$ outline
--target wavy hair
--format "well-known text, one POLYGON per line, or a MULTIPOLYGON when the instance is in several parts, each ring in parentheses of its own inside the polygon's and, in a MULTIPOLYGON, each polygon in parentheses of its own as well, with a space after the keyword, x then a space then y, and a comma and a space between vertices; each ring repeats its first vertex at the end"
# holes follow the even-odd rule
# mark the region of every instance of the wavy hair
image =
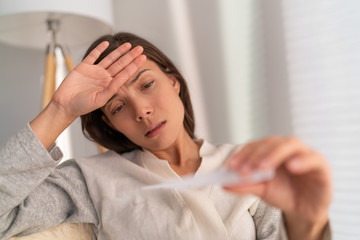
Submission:
MULTIPOLYGON (((178 70, 169 58, 150 42, 134 34, 122 32, 111 35, 106 35, 99 38, 90 46, 85 54, 84 58, 99 44, 104 41, 108 41, 110 46, 100 55, 95 64, 99 63, 105 57, 119 46, 127 42, 131 43, 132 47, 142 46, 144 50, 143 53, 147 58, 157 64, 159 67, 165 74, 174 76, 180 82, 180 89, 179 96, 184 106, 185 111, 183 124, 185 129, 191 138, 195 139, 194 131, 195 125, 192 105, 187 85, 185 80, 178 70)), ((81 116, 82 131, 87 138, 111 150, 115 151, 119 154, 142 148, 131 141, 123 134, 109 126, 103 119, 104 114, 101 108, 100 108, 81 116)))

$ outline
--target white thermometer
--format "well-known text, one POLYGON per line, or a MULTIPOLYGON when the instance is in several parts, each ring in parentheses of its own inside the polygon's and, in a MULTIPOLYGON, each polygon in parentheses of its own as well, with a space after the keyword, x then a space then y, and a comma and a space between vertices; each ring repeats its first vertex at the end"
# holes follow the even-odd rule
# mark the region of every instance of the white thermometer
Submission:
POLYGON ((193 188, 198 188, 203 187, 208 185, 231 186, 237 185, 252 184, 271 180, 275 175, 275 170, 255 170, 250 174, 244 175, 240 175, 236 172, 225 167, 222 167, 212 172, 201 175, 189 175, 184 177, 180 179, 172 180, 158 184, 147 186, 141 188, 145 190, 166 189, 174 189, 179 190, 193 188))

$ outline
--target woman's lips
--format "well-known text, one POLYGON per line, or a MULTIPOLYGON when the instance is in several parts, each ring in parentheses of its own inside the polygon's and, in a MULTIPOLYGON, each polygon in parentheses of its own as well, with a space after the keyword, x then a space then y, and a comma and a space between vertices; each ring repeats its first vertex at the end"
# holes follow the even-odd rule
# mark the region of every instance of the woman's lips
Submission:
POLYGON ((164 122, 161 122, 154 124, 149 128, 151 129, 147 131, 145 135, 145 136, 150 138, 153 137, 154 137, 159 134, 164 127, 165 127, 166 123, 166 121, 162 121, 164 122))

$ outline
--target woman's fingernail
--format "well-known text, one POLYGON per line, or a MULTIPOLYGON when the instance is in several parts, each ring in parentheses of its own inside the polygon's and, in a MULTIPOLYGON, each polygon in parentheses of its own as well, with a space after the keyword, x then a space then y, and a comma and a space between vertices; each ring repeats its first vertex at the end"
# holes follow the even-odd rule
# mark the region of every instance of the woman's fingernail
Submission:
POLYGON ((270 161, 268 159, 264 159, 260 162, 259 167, 261 168, 265 168, 269 167, 270 161))
POLYGON ((250 166, 247 164, 246 164, 244 165, 240 168, 240 171, 243 173, 249 173, 251 170, 250 166))
POLYGON ((291 160, 289 164, 290 166, 290 168, 295 169, 300 169, 301 167, 301 161, 298 159, 295 159, 291 160))
POLYGON ((231 167, 236 167, 237 163, 237 160, 233 158, 229 159, 229 161, 227 163, 228 166, 231 167))

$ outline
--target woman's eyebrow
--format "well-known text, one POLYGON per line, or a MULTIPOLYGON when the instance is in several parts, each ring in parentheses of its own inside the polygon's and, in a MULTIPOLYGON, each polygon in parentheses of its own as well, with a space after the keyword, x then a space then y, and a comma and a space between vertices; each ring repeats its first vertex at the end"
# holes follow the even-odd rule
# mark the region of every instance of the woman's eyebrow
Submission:
POLYGON ((139 78, 143 73, 151 69, 145 69, 141 71, 130 81, 129 85, 133 85, 139 78))
MULTIPOLYGON (((135 78, 131 80, 129 84, 129 85, 133 85, 139 78, 143 73, 151 69, 145 69, 141 71, 134 77, 135 78)), ((110 102, 118 95, 116 94, 114 94, 107 102, 103 107, 104 107, 110 102)))
POLYGON ((107 104, 111 102, 117 95, 118 94, 114 94, 106 103, 102 108, 105 108, 107 104))

